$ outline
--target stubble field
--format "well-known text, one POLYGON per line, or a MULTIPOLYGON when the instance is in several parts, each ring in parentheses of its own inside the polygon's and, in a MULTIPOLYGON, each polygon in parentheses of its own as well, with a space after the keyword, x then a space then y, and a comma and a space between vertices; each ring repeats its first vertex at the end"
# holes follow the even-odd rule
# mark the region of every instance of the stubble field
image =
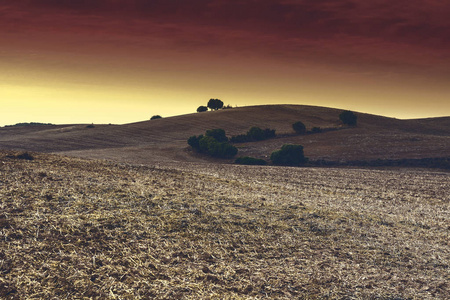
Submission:
POLYGON ((449 173, 429 171, 262 167, 183 163, 154 167, 85 160, 45 154, 33 154, 35 159, 31 161, 9 157, 18 153, 0 151, 0 298, 9 299, 248 299, 445 299, 450 293, 450 248, 449 173))

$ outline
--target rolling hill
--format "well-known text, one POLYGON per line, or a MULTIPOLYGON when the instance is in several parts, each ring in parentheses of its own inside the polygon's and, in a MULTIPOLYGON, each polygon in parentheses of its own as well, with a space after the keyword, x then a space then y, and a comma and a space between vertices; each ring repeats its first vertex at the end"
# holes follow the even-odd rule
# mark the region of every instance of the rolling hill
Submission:
POLYGON ((306 156, 313 160, 341 161, 370 160, 380 159, 385 160, 437 158, 448 157, 450 153, 450 117, 403 120, 362 113, 358 113, 358 126, 353 128, 343 127, 338 117, 341 110, 332 108, 297 105, 266 105, 244 107, 210 112, 196 113, 122 125, 97 125, 93 128, 88 128, 84 125, 61 125, 0 128, 0 145, 2 149, 58 153, 79 157, 109 159, 125 162, 150 164, 160 162, 186 161, 199 162, 207 160, 191 152, 186 142, 187 137, 204 133, 207 129, 224 128, 228 136, 245 133, 252 126, 275 129, 278 135, 275 139, 257 142, 238 144, 239 155, 249 155, 267 159, 273 151, 288 143, 300 144, 304 146, 306 156), (322 133, 294 136, 291 126, 295 121, 302 121, 309 130, 314 127, 325 129, 322 133))
POLYGON ((343 161, 381 159, 416 159, 449 157, 450 118, 403 120, 358 113, 358 127, 342 127, 337 117, 341 110, 319 107, 284 105, 248 107, 186 115, 123 125, 62 125, 0 128, 0 277, 0 299, 212 299, 448 299, 450 288, 448 281, 450 254, 448 245, 450 173, 437 170, 390 168, 385 169, 252 166, 216 163, 232 161, 206 158, 194 153, 186 144, 187 137, 204 133, 208 129, 222 127, 231 135, 244 133, 252 126, 275 128, 279 136, 274 139, 251 143, 237 144, 242 155, 265 157, 284 143, 304 144, 306 156, 316 160, 343 161), (321 127, 325 132, 298 136, 293 134, 291 124, 300 120, 309 128, 321 127), (23 151, 49 152, 23 155, 23 151))

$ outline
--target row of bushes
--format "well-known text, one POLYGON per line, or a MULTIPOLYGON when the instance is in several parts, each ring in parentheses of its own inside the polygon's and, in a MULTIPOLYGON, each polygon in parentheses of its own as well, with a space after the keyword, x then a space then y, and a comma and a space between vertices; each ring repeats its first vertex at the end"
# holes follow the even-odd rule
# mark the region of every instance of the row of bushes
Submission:
MULTIPOLYGON (((190 146, 199 153, 203 153, 213 157, 222 158, 232 158, 237 154, 238 150, 236 147, 230 144, 225 132, 223 129, 213 129, 205 131, 205 135, 191 136, 187 141, 190 146)), ((303 146, 299 145, 283 145, 281 149, 272 153, 270 158, 273 164, 278 165, 293 166, 297 166, 305 163, 308 159, 304 157, 303 146)), ((239 157, 235 162, 239 164, 252 165, 264 165, 268 163, 264 160, 250 157, 239 157)), ((255 130, 251 130, 248 132, 252 132, 255 130)))
MULTIPOLYGON (((304 147, 300 145, 286 144, 281 147, 281 149, 271 153, 270 159, 274 165, 289 166, 299 166, 305 164, 308 160, 304 155, 303 148, 304 147)), ((251 157, 241 157, 237 159, 236 158, 235 163, 239 164, 248 165, 265 165, 268 163, 264 160, 251 157)))
MULTIPOLYGON (((357 116, 351 111, 342 111, 339 116, 339 118, 343 124, 350 126, 356 126, 357 120, 357 116)), ((292 127, 297 134, 315 133, 319 133, 323 130, 319 127, 313 127, 311 131, 307 131, 306 126, 300 121, 297 122, 293 124, 292 123, 292 127)))
POLYGON ((436 158, 431 158, 409 159, 387 159, 365 160, 343 161, 336 161, 320 160, 310 161, 309 164, 313 166, 326 166, 330 167, 347 166, 370 167, 402 167, 421 168, 425 168, 450 169, 450 157, 440 157, 436 158))
POLYGON ((276 137, 275 129, 270 129, 268 128, 264 129, 264 130, 258 127, 251 127, 247 133, 235 136, 230 137, 230 142, 235 143, 239 143, 264 140, 276 137))
POLYGON ((306 130, 306 127, 300 120, 292 125, 292 127, 297 134, 315 133, 321 133, 323 130, 319 127, 314 127, 309 131, 306 130))

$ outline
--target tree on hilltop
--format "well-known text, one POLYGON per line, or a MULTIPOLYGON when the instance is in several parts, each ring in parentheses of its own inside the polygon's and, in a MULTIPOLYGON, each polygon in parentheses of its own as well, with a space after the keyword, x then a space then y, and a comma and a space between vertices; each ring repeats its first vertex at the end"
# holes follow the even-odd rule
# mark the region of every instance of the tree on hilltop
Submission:
POLYGON ((200 106, 197 108, 197 112, 204 112, 208 110, 208 107, 204 106, 200 106))
POLYGON ((220 99, 210 99, 207 104, 207 107, 211 109, 212 110, 217 110, 223 108, 224 104, 220 99))

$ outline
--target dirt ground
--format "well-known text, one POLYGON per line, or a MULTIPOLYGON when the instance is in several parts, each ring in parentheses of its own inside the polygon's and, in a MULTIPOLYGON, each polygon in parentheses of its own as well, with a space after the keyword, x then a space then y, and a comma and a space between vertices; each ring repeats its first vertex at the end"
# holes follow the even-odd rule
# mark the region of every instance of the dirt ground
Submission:
POLYGON ((450 293, 450 247, 449 174, 430 171, 296 168, 278 167, 251 167, 231 165, 182 163, 153 166, 140 166, 33 153, 34 160, 19 159, 16 152, 1 151, 0 159, 0 299, 313 299, 446 299, 450 293))

